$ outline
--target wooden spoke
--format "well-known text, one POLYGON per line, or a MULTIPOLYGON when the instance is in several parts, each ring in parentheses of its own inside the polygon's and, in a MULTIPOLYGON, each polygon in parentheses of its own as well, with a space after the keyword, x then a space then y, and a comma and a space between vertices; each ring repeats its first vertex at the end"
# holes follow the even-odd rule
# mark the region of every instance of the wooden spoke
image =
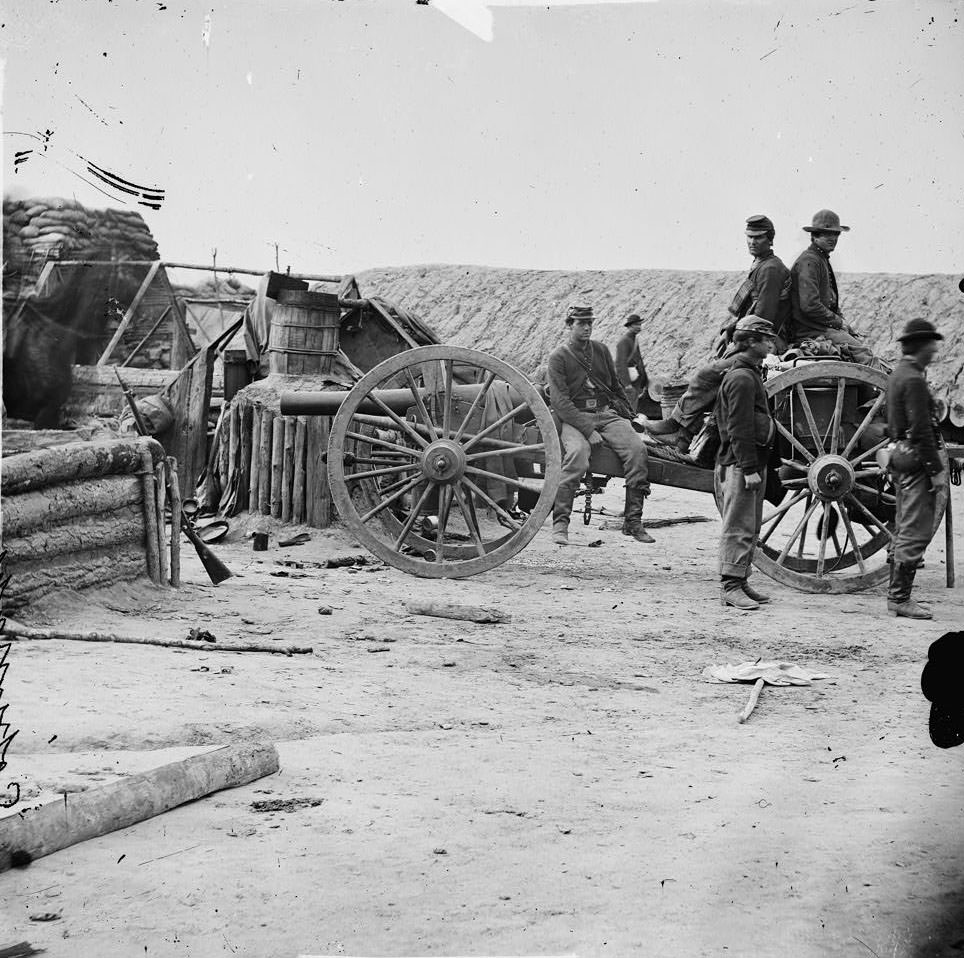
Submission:
POLYGON ((471 466, 466 466, 466 472, 476 476, 492 479, 512 486, 519 489, 531 492, 538 492, 541 487, 532 482, 528 483, 518 479, 502 475, 486 470, 471 466))
POLYGON ((453 388, 454 363, 452 359, 446 359, 444 362, 445 371, 443 405, 443 412, 442 437, 447 439, 451 426, 451 411, 453 388))
POLYGON ((527 409, 527 403, 521 403, 482 430, 481 432, 475 434, 463 445, 463 449, 467 451, 471 447, 523 411, 527 409))
POLYGON ((424 403, 420 390, 416 383, 410 367, 406 367, 404 372, 418 412, 422 419, 423 423, 430 432, 433 439, 437 437, 438 433, 435 424, 424 403))
POLYGON ((806 526, 812 514, 820 503, 820 499, 815 499, 807 509, 804 516, 799 523, 784 546, 777 560, 777 564, 783 564, 793 544, 806 526))
POLYGON ((810 404, 802 383, 798 383, 795 387, 799 402, 804 412, 805 417, 818 454, 824 454, 824 446, 817 427, 810 404))
POLYGON ((845 509, 840 510, 847 531, 847 535, 853 547, 855 557, 856 557, 859 569, 863 573, 867 571, 865 561, 854 531, 852 525, 849 515, 845 509))
POLYGON ((809 481, 807 477, 802 477, 797 479, 783 480, 781 483, 784 488, 798 488, 807 486, 809 481))
POLYGON ((429 481, 423 491, 417 502, 412 508, 402 527, 401 531, 396 538, 394 545, 395 550, 401 549, 403 543, 409 534, 432 490, 433 486, 429 481))
MULTIPOLYGON (((803 557, 804 546, 807 533, 807 526, 806 523, 798 541, 797 550, 797 557, 798 559, 803 557)), ((811 505, 811 499, 808 495, 805 510, 811 505)))
POLYGON ((842 453, 843 457, 848 457, 857 444, 860 437, 872 421, 878 411, 885 401, 885 393, 880 393, 877 397, 866 415, 847 444, 842 453))
POLYGON ((415 488, 420 482, 424 481, 424 477, 420 475, 404 484, 392 494, 360 517, 360 522, 365 523, 375 516, 379 514, 390 505, 396 501, 407 492, 415 488))
POLYGON ((861 483, 854 483, 854 488, 879 498, 882 501, 892 504, 896 504, 896 497, 892 494, 883 492, 861 483))
POLYGON ((409 481, 407 477, 404 477, 396 482, 386 485, 378 487, 378 493, 381 495, 388 495, 405 485, 409 481))
POLYGON ((473 453, 466 456, 466 461, 473 461, 482 458, 494 456, 511 455, 526 452, 542 451, 546 448, 544 443, 535 444, 510 446, 507 448, 498 448, 490 451, 473 453))
POLYGON ((436 536, 436 551, 435 562, 443 562, 443 554, 444 532, 447 525, 453 496, 450 485, 445 484, 439 487, 439 505, 438 526, 436 536))
POLYGON ((516 530, 521 528, 521 524, 510 515, 502 506, 497 503, 486 493, 470 479, 464 477, 463 481, 468 488, 492 508, 508 523, 511 529, 516 530))
POLYGON ((346 474, 345 478, 346 482, 406 472, 410 472, 419 468, 418 464, 414 463, 400 465, 389 466, 382 468, 370 470, 363 472, 346 474))
POLYGON ((808 496, 810 492, 802 491, 793 495, 790 500, 781 504, 772 512, 761 520, 761 527, 769 523, 774 519, 784 514, 794 505, 806 496, 808 496))
POLYGON ((874 477, 879 477, 883 475, 883 470, 878 466, 865 470, 855 471, 854 476, 855 479, 860 479, 874 477))
POLYGON ((453 437, 453 441, 459 441, 463 435, 473 413, 480 405, 484 401, 485 397, 497 375, 494 371, 488 371, 481 386, 480 390, 473 400, 461 424, 453 437))
MULTIPOLYGON (((826 553, 826 547, 830 529, 830 517, 832 513, 832 509, 829 503, 824 502, 823 507, 823 520, 821 524, 819 548, 818 553, 816 571, 817 577, 821 576, 824 572, 826 553)), ((801 535, 801 544, 803 539, 801 535)))
POLYGON ((851 493, 847 495, 848 501, 857 506, 858 509, 870 520, 871 524, 879 529, 892 539, 894 538, 894 533, 889 530, 884 523, 875 516, 862 504, 858 498, 851 493))
POLYGON ((379 454, 376 449, 371 457, 364 457, 356 456, 350 453, 345 454, 344 459, 351 458, 350 462, 343 462, 343 466, 365 465, 369 465, 381 467, 393 464, 400 464, 403 457, 396 454, 387 453, 379 454))
POLYGON ((345 433, 346 437, 362 442, 390 450, 407 455, 414 459, 418 457, 419 453, 415 450, 390 442, 374 436, 369 436, 349 431, 345 433))
POLYGON ((889 438, 885 438, 880 441, 869 449, 860 454, 857 458, 851 460, 851 465, 855 466, 872 456, 878 451, 884 447, 890 442, 889 438))
POLYGON ((831 422, 830 451, 831 454, 836 454, 838 449, 838 444, 846 383, 846 379, 838 378, 836 400, 833 414, 831 422))
POLYGON ((453 494, 456 499, 472 538, 479 556, 485 556, 485 549, 481 539, 475 518, 472 515, 465 500, 464 493, 458 484, 451 487, 453 494))
POLYGON ((368 395, 368 398, 376 403, 386 415, 390 417, 396 425, 410 437, 419 447, 423 448, 428 445, 428 441, 424 438, 405 420, 394 411, 378 396, 376 391, 372 390, 368 395))
POLYGON ((808 472, 808 466, 806 463, 802 463, 796 460, 783 458, 781 457, 781 462, 783 465, 791 467, 803 472, 808 472))
POLYGON ((773 421, 778 432, 791 443, 791 444, 798 452, 802 454, 807 463, 813 463, 814 457, 786 427, 775 418, 773 421))

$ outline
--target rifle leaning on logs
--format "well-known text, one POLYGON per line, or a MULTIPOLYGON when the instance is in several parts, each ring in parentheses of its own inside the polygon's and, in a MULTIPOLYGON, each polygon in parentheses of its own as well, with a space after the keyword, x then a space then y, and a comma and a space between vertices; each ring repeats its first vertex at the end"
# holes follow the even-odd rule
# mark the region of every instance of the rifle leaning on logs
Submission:
MULTIPOLYGON (((233 575, 226 565, 222 562, 200 538, 194 529, 182 507, 179 511, 180 527, 194 547, 212 583, 216 585, 233 575)), ((140 436, 150 436, 131 390, 125 383, 116 367, 114 367, 115 374, 129 406, 131 410, 136 429, 140 436)), ((174 518, 172 514, 172 523, 174 518)))

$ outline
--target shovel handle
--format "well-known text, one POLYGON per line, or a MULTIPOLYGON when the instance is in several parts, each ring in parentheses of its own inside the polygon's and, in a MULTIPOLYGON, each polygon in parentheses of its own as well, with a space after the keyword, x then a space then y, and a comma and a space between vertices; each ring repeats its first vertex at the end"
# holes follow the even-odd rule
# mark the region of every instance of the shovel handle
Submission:
POLYGON ((743 710, 738 714, 737 719, 740 724, 746 722, 756 705, 765 682, 764 678, 760 678, 756 680, 747 703, 743 710))

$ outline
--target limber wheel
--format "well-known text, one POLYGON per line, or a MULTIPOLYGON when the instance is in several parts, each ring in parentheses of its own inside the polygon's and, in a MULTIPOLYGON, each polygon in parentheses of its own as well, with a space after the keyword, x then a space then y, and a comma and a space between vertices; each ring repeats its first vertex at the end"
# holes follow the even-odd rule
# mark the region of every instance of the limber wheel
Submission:
POLYGON ((495 568, 531 542, 551 510, 561 470, 561 447, 550 412, 534 386, 513 366, 480 352, 459 347, 436 345, 415 348, 382 362, 363 377, 348 394, 333 421, 328 446, 329 485, 338 514, 363 546, 391 565, 421 577, 460 578, 495 568), (536 497, 529 515, 522 515, 510 505, 520 491, 536 497))
MULTIPOLYGON (((776 506, 766 502, 754 565, 774 579, 808 593, 847 593, 875 587, 888 579, 887 553, 894 531, 895 492, 876 460, 876 452, 889 442, 885 432, 885 393, 887 378, 883 372, 861 365, 835 361, 821 361, 794 368, 771 377, 765 384, 774 411, 779 459, 777 474, 784 495, 776 506)), ((946 503, 946 491, 939 494, 935 529, 939 525, 946 503)), ((717 483, 716 498, 721 506, 721 493, 717 483)))

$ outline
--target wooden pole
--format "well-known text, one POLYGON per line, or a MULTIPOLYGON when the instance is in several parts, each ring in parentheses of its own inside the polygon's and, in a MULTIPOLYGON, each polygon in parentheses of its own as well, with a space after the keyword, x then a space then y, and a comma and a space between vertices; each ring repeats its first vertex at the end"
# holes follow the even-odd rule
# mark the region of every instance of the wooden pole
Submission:
POLYGON ((742 724, 746 722, 756 705, 765 683, 765 679, 761 677, 756 680, 746 705, 742 711, 737 716, 738 723, 742 724))
POLYGON ((248 505, 249 512, 259 512, 259 487, 261 472, 261 436, 262 410, 256 406, 252 406, 251 429, 250 462, 248 505))
POLYGON ((252 455, 252 432, 253 410, 252 405, 244 401, 240 409, 240 427, 239 450, 240 458, 237 503, 238 511, 244 511, 248 509, 252 455))
POLYGON ((946 587, 951 588, 955 587, 956 575, 953 536, 953 530, 952 487, 948 483, 948 492, 944 518, 945 528, 945 554, 946 576, 946 587))
POLYGON ((165 526, 165 507, 167 476, 167 461, 163 457, 158 463, 156 469, 156 494, 157 536, 159 559, 160 584, 166 584, 169 580, 170 571, 168 545, 165 526))
POLYGON ((23 864, 76 844, 137 823, 217 791, 245 784, 278 771, 279 761, 276 746, 266 743, 242 743, 218 748, 86 791, 64 794, 63 799, 0 820, 0 872, 16 864, 23 864))
POLYGON ((284 417, 279 416, 274 418, 272 425, 271 481, 270 502, 270 515, 275 518, 280 518, 282 506, 282 465, 284 450, 284 417))
POLYGON ((261 429, 258 467, 259 471, 258 510, 262 515, 271 515, 271 482, 272 448, 274 411, 267 407, 261 410, 261 429))
POLYGON ((149 331, 134 348, 124 361, 120 364, 122 368, 128 366, 134 357, 156 331, 167 315, 171 311, 171 306, 167 306, 162 312, 149 331))
POLYGON ((306 436, 307 426, 306 417, 297 417, 295 429, 294 448, 294 468, 292 498, 292 518, 295 523, 304 523, 306 518, 305 506, 306 502, 305 490, 306 474, 306 436))
POLYGON ((147 571, 152 581, 159 584, 161 580, 160 571, 160 562, 158 550, 159 536, 156 509, 156 480, 151 453, 146 449, 141 453, 142 506, 145 523, 145 540, 147 571))
POLYGON ((170 545, 170 583, 172 587, 179 588, 181 583, 180 576, 180 532, 181 498, 175 458, 167 458, 167 467, 171 512, 170 545))
POLYGON ((156 276, 161 265, 160 261, 151 261, 147 274, 122 319, 109 343, 95 365, 101 366, 105 365, 125 332, 148 289, 156 276))
POLYGON ((284 441, 282 468, 281 511, 281 518, 283 522, 290 522, 292 515, 292 483, 294 467, 294 453, 296 422, 296 417, 284 417, 284 441))

